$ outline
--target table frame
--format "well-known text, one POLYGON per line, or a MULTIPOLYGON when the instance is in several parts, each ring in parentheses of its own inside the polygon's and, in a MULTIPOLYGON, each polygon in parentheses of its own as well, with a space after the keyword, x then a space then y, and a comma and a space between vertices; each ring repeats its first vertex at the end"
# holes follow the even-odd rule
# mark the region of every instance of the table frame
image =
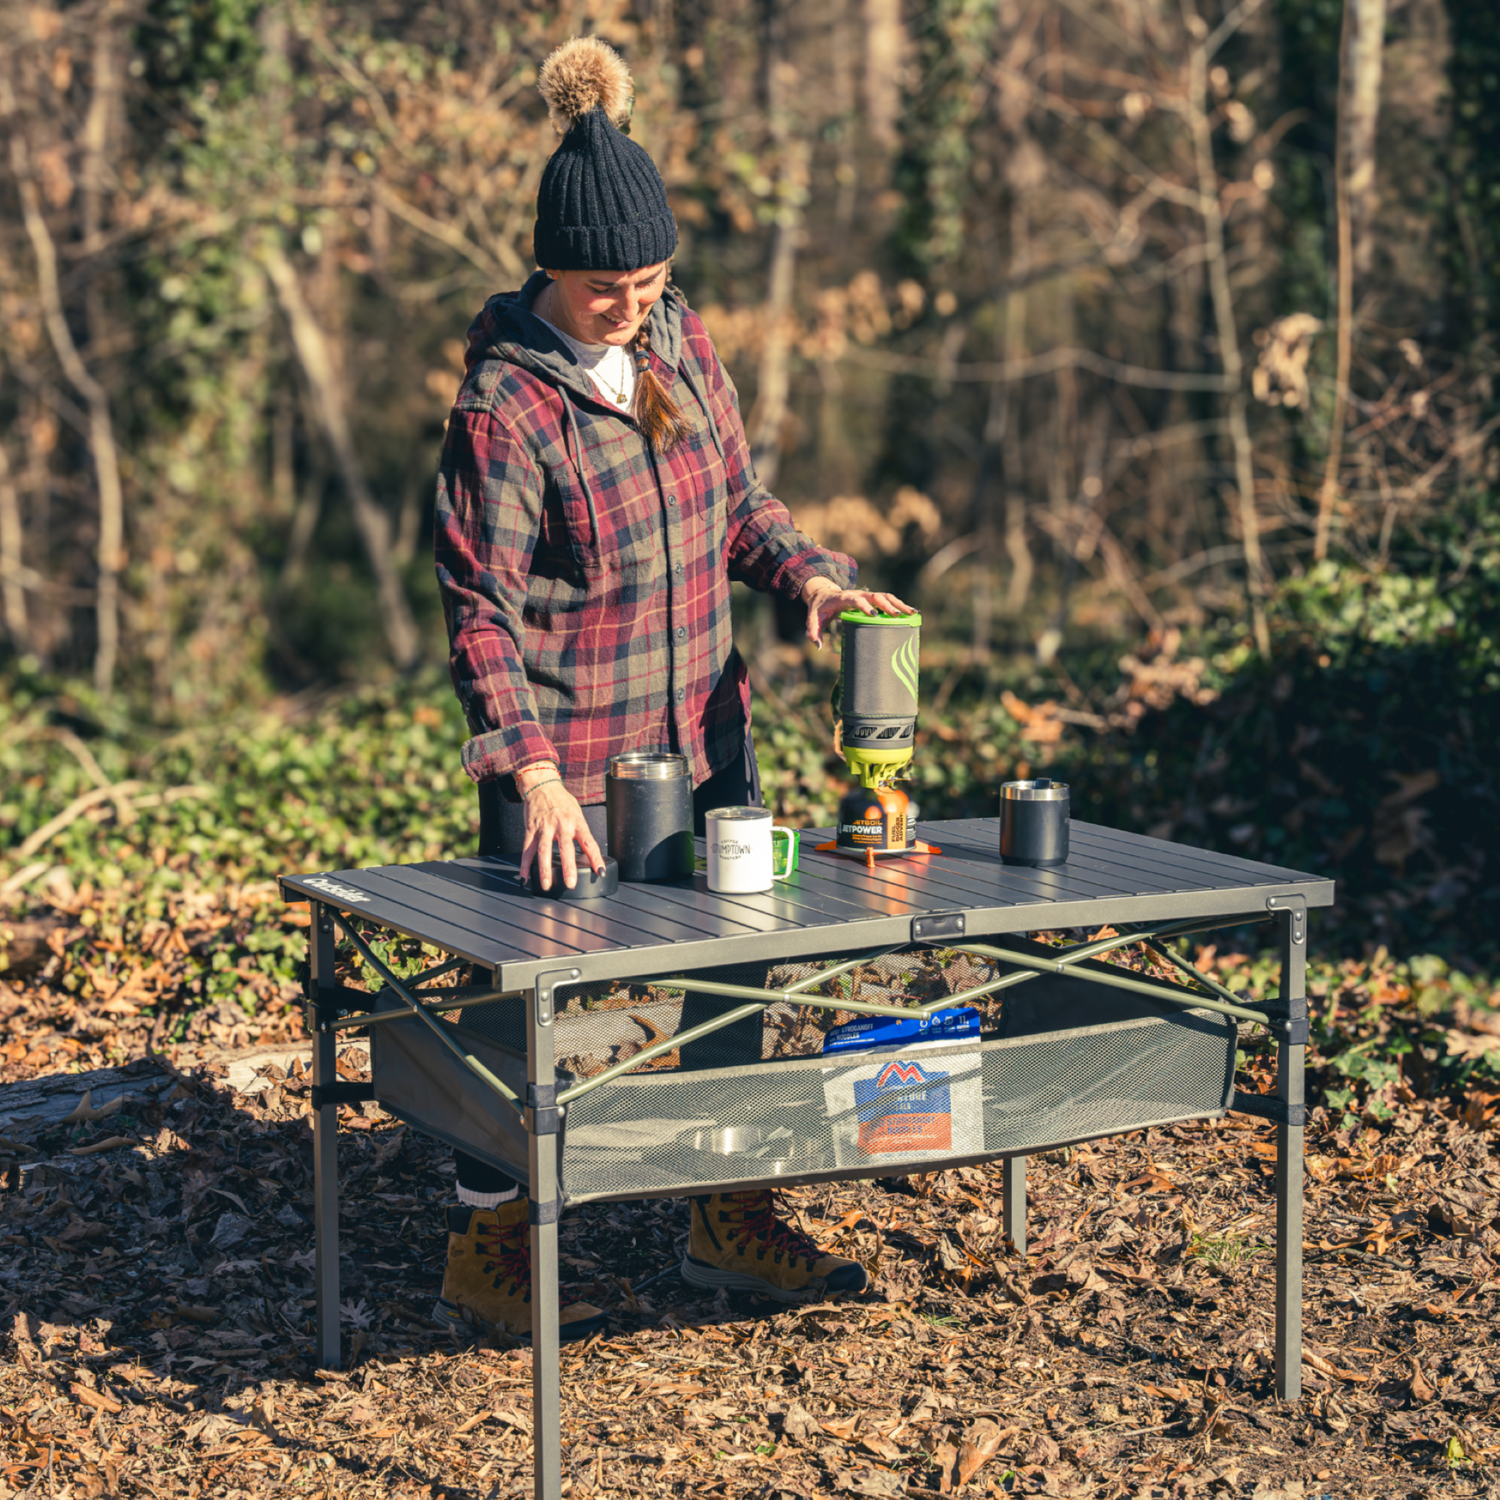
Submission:
MULTIPOLYGON (((480 1078, 508 1098, 523 1115, 527 1134, 533 1297, 534 1493, 538 1500, 560 1500, 562 1477, 560 1398, 559 1122, 570 1096, 608 1082, 602 1075, 558 1092, 552 1027, 561 988, 590 981, 598 962, 532 969, 527 1010, 527 1098, 521 1100, 457 1044, 433 1015, 515 994, 517 989, 470 985, 437 992, 420 988, 472 958, 461 954, 403 982, 360 939, 347 912, 444 949, 447 944, 378 917, 325 893, 328 877, 288 877, 282 885, 289 900, 311 900, 306 1020, 314 1042, 312 1078, 317 1355, 320 1368, 340 1366, 337 1106, 374 1098, 372 1086, 339 1082, 336 1071, 339 1032, 380 1022, 365 1014, 375 995, 339 986, 334 973, 340 927, 406 1008, 382 1013, 381 1019, 421 1016, 480 1078)), ((1235 1095, 1230 1107, 1272 1120, 1276 1133, 1275 1392, 1284 1401, 1301 1395, 1304 1072, 1308 1022, 1305 992, 1308 894, 1320 905, 1332 899, 1331 886, 1311 876, 1292 876, 1260 909, 1142 923, 1117 937, 1073 946, 1050 962, 948 933, 935 933, 930 942, 1040 971, 1083 975, 1075 966, 1113 947, 1145 940, 1200 987, 1191 991, 1124 973, 1103 982, 1265 1026, 1278 1048, 1275 1096, 1235 1095), (1190 966, 1164 944, 1173 936, 1270 919, 1281 971, 1277 1002, 1254 1008, 1190 966)), ((966 997, 958 994, 919 1008, 820 1001, 799 991, 757 991, 692 979, 648 980, 651 966, 627 951, 618 954, 615 977, 716 993, 745 1002, 710 1023, 709 1030, 781 1000, 911 1017, 949 1008, 966 997)), ((1003 1230, 1021 1254, 1026 1247, 1026 1156, 1018 1153, 1003 1158, 1003 1230)), ((1011 973, 970 993, 977 995, 1026 981, 1030 972, 1011 973)), ((637 1067, 655 1055, 645 1048, 629 1064, 637 1067)), ((842 969, 867 961, 863 955, 835 966, 842 969)), ((917 938, 921 919, 911 920, 910 935, 917 938)), ((680 1035, 658 1049, 681 1045, 680 1035)), ((1097 967, 1085 977, 1101 982, 1097 967)))

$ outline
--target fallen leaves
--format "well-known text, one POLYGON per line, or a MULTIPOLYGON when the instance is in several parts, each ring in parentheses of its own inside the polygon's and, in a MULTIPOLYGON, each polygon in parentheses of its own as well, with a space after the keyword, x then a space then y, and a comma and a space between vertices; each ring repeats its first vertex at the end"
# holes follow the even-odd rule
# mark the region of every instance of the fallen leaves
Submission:
POLYGON ((1120 1184, 1120 1190, 1122 1194, 1138 1188, 1156 1192, 1174 1192, 1178 1190, 1177 1184, 1169 1177, 1160 1171, 1154 1169, 1147 1173, 1120 1184))
MULTIPOLYGON (((1500 1092, 1474 1087, 1466 1095, 1462 1119, 1468 1128, 1475 1131, 1495 1129, 1496 1115, 1500 1107, 1500 1092)), ((1449 1053, 1471 1058, 1488 1056, 1500 1047, 1500 1037, 1485 1035, 1478 1037, 1464 1037, 1461 1033, 1449 1031, 1447 1044, 1449 1053)))
POLYGON ((1304 1348, 1302 1355, 1303 1364, 1323 1375, 1346 1382, 1362 1384, 1368 1382, 1370 1377, 1335 1365, 1321 1355, 1309 1349, 1304 1348))
POLYGON ((501 1424, 512 1428, 529 1437, 533 1430, 531 1418, 526 1413, 503 1406, 495 1406, 490 1414, 501 1424))
POLYGON ((1436 1398, 1437 1392, 1429 1382, 1423 1373, 1419 1363, 1415 1358, 1410 1361, 1411 1374, 1408 1385, 1412 1400, 1420 1405, 1426 1405, 1436 1398))
POLYGON ((1465 1306, 1455 1302, 1445 1303, 1427 1302, 1420 1304, 1420 1311, 1435 1320, 1441 1321, 1446 1319, 1482 1316, 1481 1310, 1472 1306, 1465 1306))
POLYGON ((957 1479, 957 1467, 959 1459, 959 1448, 950 1441, 943 1441, 932 1453, 932 1463, 939 1477, 939 1493, 945 1495, 952 1493, 957 1479))
POLYGON ((811 1444, 822 1435, 822 1426, 800 1402, 792 1401, 783 1419, 782 1429, 784 1435, 788 1440, 802 1444, 811 1444))
MULTIPOLYGON (((564 1351, 564 1425, 578 1492, 742 1500, 776 1491, 801 1497, 1172 1492, 1249 1494, 1263 1473, 1281 1478, 1308 1421, 1317 1437, 1371 1435, 1342 1460, 1357 1493, 1384 1493, 1396 1445, 1440 1444, 1462 1413, 1468 1462, 1494 1445, 1492 1421, 1476 1403, 1497 1307, 1489 1225, 1499 1212, 1492 1131, 1433 1107, 1402 1109, 1388 1126, 1309 1124, 1308 1240, 1331 1248, 1308 1263, 1309 1398, 1285 1409, 1270 1400, 1269 1257, 1204 1262, 1185 1237, 1259 1246, 1270 1238, 1272 1133, 1264 1123, 1173 1127, 1032 1159, 1030 1255, 1004 1247, 999 1165, 932 1172, 891 1192, 862 1182, 788 1192, 807 1232, 876 1264, 867 1296, 792 1309, 702 1298, 667 1276, 638 1314, 612 1279, 636 1286, 680 1258, 681 1207, 667 1203, 584 1206, 563 1224, 564 1264, 580 1295, 609 1304, 610 1335, 564 1351), (1404 1429, 1381 1415, 1392 1402, 1420 1413, 1404 1429)), ((128 1110, 141 1139, 133 1155, 68 1157, 64 1138, 28 1192, 0 1192, 1 1296, 22 1298, 0 1365, 0 1484, 24 1492, 52 1456, 58 1496, 100 1500, 96 1452, 117 1443, 116 1493, 183 1500, 194 1481, 211 1492, 418 1500, 423 1487, 505 1496, 529 1485, 529 1354, 455 1345, 429 1330, 426 1311, 439 1285, 443 1154, 373 1111, 340 1144, 344 1207, 346 1369, 314 1378, 305 1072, 275 1073, 256 1100, 235 1097, 180 1057, 182 1079, 128 1110)), ((7 1147, 31 1174, 37 1136, 8 1123, 7 1147)))
POLYGON ((70 1148, 69 1154, 75 1156, 89 1156, 121 1147, 134 1145, 138 1143, 132 1138, 116 1135, 86 1146, 70 1148))
POLYGON ((675 1396, 681 1398, 690 1397, 704 1393, 709 1388, 701 1383, 676 1381, 656 1381, 645 1387, 645 1393, 656 1397, 675 1396))
POLYGON ((69 1390, 79 1402, 94 1409, 111 1413, 118 1413, 123 1410, 123 1403, 80 1383, 75 1382, 70 1384, 69 1390))
POLYGON ((1175 1402, 1187 1402, 1194 1399, 1200 1393, 1192 1387, 1182 1383, 1167 1385, 1158 1385, 1146 1382, 1142 1388, 1147 1394, 1175 1402))
POLYGON ((101 1220, 87 1221, 74 1216, 59 1234, 41 1236, 43 1242, 53 1249, 59 1251, 66 1251, 67 1247, 77 1242, 103 1237, 108 1231, 109 1225, 101 1220))
MULTIPOLYGON (((1353 1238, 1335 1243, 1326 1240, 1320 1241, 1317 1247, 1322 1252, 1333 1254, 1349 1250, 1367 1250, 1374 1255, 1384 1255, 1392 1245, 1414 1237, 1420 1232, 1416 1220, 1419 1216, 1411 1214, 1393 1216, 1371 1226, 1353 1238)), ((1432 1210, 1440 1218, 1446 1217, 1447 1206, 1440 1203, 1432 1210)))
POLYGON ((908 1492, 902 1476, 887 1471, 868 1470, 838 1476, 839 1492, 866 1498, 866 1500, 896 1500, 908 1492))
POLYGON ((956 1483, 959 1488, 966 1484, 983 1466, 999 1452, 1002 1444, 1017 1433, 1018 1428, 1001 1429, 998 1423, 988 1418, 981 1418, 973 1426, 965 1437, 958 1452, 956 1483))
POLYGON ((1304 1159, 1307 1172, 1319 1183, 1328 1183, 1336 1180, 1351 1181, 1381 1180, 1398 1169, 1401 1161, 1397 1156, 1385 1153, 1363 1157, 1344 1155, 1332 1157, 1310 1152, 1304 1159))
POLYGON ((876 1431, 868 1431, 860 1438, 860 1447, 875 1457, 884 1461, 893 1463, 901 1461, 905 1456, 904 1450, 888 1437, 876 1431))

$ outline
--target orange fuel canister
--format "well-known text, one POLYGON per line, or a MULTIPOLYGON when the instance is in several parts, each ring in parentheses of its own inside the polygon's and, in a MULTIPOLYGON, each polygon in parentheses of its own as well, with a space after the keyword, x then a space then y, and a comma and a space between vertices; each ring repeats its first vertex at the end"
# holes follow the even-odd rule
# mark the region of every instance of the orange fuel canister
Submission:
POLYGON ((905 851, 909 847, 908 830, 908 795, 893 786, 879 786, 872 788, 855 788, 845 795, 839 804, 836 849, 849 853, 905 851))

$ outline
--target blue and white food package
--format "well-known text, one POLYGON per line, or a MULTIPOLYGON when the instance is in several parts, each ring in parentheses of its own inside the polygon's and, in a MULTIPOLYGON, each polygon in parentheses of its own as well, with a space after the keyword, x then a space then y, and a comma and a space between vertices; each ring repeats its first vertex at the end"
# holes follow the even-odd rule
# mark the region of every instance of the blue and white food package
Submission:
POLYGON ((824 1073, 823 1088, 839 1168, 936 1160, 984 1153, 979 1013, 969 1008, 938 1012, 929 1021, 869 1017, 832 1029, 825 1039, 824 1056, 858 1052, 863 1057, 824 1073), (972 1040, 973 1050, 952 1050, 972 1040))

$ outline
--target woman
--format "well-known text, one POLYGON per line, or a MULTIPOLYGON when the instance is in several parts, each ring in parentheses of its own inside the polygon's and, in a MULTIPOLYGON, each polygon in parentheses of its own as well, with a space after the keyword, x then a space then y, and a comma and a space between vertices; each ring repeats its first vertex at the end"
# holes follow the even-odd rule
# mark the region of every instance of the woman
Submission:
MULTIPOLYGON (((578 857, 601 868, 607 758, 626 749, 671 750, 691 764, 698 832, 708 808, 761 802, 752 740, 746 671, 731 639, 730 585, 733 580, 804 603, 812 641, 841 609, 905 613, 900 599, 854 589, 855 563, 812 544, 754 475, 735 393, 703 325, 667 278, 677 232, 660 175, 646 152, 619 131, 632 105, 630 76, 614 51, 590 37, 567 43, 546 60, 538 83, 563 139, 541 177, 534 240, 540 271, 518 292, 491 298, 469 332, 466 375, 450 418, 438 485, 436 563, 450 636, 452 677, 473 733, 462 758, 481 795, 481 852, 519 857, 523 879, 537 863, 541 885, 576 883, 578 857)), ((697 1286, 757 1291, 792 1302, 865 1285, 859 1264, 829 1256, 773 1216, 769 1192, 694 1199, 692 1239, 682 1274, 697 1286)), ((525 1206, 514 1181, 462 1154, 439 1318, 530 1332, 525 1206)), ((563 1309, 564 1337, 592 1333, 603 1317, 584 1303, 563 1309)))

